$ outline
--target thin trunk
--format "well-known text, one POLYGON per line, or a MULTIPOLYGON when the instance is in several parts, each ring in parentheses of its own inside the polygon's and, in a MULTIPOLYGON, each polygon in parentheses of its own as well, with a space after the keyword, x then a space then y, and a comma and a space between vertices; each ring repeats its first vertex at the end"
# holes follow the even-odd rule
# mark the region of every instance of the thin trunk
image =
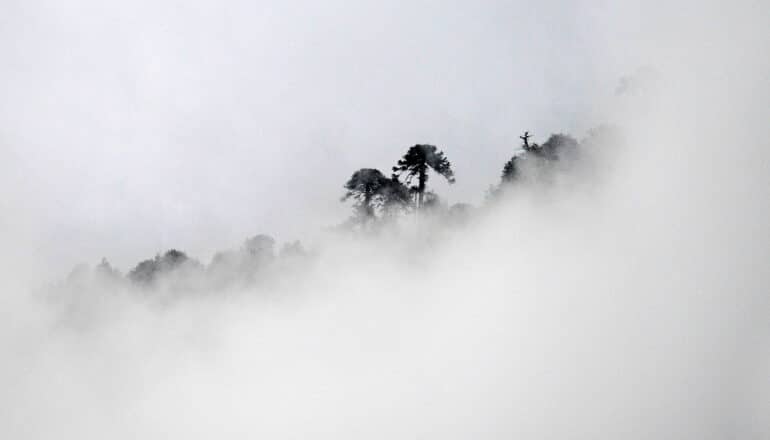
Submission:
POLYGON ((368 189, 365 193, 364 198, 364 202, 365 216, 367 221, 373 217, 373 211, 371 205, 372 193, 368 189))
POLYGON ((426 173, 426 167, 423 165, 420 169, 419 175, 418 186, 418 209, 422 208, 423 203, 423 199, 427 174, 426 173))

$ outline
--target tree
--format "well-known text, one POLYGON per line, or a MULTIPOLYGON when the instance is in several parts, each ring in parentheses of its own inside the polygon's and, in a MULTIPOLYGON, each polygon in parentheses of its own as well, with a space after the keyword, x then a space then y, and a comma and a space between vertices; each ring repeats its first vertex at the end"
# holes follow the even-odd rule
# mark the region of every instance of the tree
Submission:
POLYGON ((552 134, 545 143, 532 150, 535 154, 541 157, 553 160, 557 160, 564 155, 574 154, 577 150, 579 146, 578 141, 571 136, 558 133, 560 134, 552 134))
POLYGON ((383 202, 383 199, 390 188, 392 182, 377 169, 363 168, 353 173, 353 174, 344 186, 347 191, 340 201, 345 201, 352 198, 356 201, 356 206, 363 215, 365 222, 375 217, 375 207, 383 202))
POLYGON ((239 249, 216 252, 207 268, 207 275, 218 287, 223 287, 232 283, 239 283, 247 285, 257 280, 257 274, 271 265, 275 259, 275 238, 265 234, 258 234, 245 240, 239 249))
POLYGON ((268 235, 264 234, 259 234, 244 241, 243 248, 245 254, 251 257, 271 260, 274 256, 275 239, 268 235))
POLYGON ((142 261, 132 270, 128 274, 128 279, 133 282, 139 284, 149 284, 156 278, 156 274, 159 272, 158 261, 160 257, 157 254, 154 259, 150 259, 142 261))
POLYGON ((417 194, 417 208, 422 207, 428 178, 428 170, 431 169, 438 174, 444 177, 451 184, 455 182, 454 173, 451 168, 451 164, 442 151, 438 150, 436 146, 424 144, 418 144, 409 148, 406 154, 397 163, 392 170, 396 176, 406 175, 405 183, 410 184, 416 178, 418 183, 410 188, 417 194))
POLYGON ((259 234, 245 240, 241 250, 241 264, 245 270, 252 272, 257 270, 273 261, 275 257, 275 252, 274 248, 276 242, 274 238, 265 234, 259 234))
POLYGON ((392 216, 399 211, 408 210, 412 204, 412 191, 398 179, 397 175, 392 175, 389 184, 381 190, 381 203, 383 215, 388 216, 392 216))
POLYGON ((523 170, 525 174, 530 175, 530 171, 535 170, 534 175, 543 178, 553 173, 555 161, 562 159, 576 158, 580 145, 573 137, 563 134, 552 134, 544 144, 532 143, 528 140, 532 137, 527 130, 523 136, 518 137, 522 140, 522 151, 517 151, 511 159, 505 163, 501 176, 501 184, 499 188, 490 191, 490 196, 495 196, 503 186, 519 179, 522 175, 523 170))
POLYGON ((197 268, 201 265, 197 261, 190 259, 185 253, 175 249, 171 249, 162 256, 156 255, 154 259, 145 260, 139 263, 128 275, 129 280, 138 284, 149 284, 153 282, 160 276, 171 272, 186 266, 197 268))
POLYGON ((536 144, 529 145, 529 139, 533 136, 531 135, 530 135, 528 131, 525 131, 523 136, 518 137, 523 140, 522 141, 522 148, 527 152, 537 148, 539 146, 536 144))
POLYGON ((513 156, 509 161, 505 163, 504 167, 502 172, 501 179, 503 183, 509 183, 514 181, 519 175, 518 162, 518 156, 513 156))
MULTIPOLYGON (((522 140, 522 146, 523 152, 517 151, 504 165, 501 175, 501 184, 508 184, 513 182, 519 178, 521 174, 521 162, 520 157, 537 151, 541 147, 535 143, 530 144, 529 140, 533 136, 526 130, 523 135, 518 137, 522 140)), ((489 190, 489 195, 494 196, 499 192, 499 188, 489 190)))
POLYGON ((307 256, 307 253, 299 240, 294 240, 296 241, 284 243, 280 251, 279 255, 283 258, 292 258, 303 257, 307 256))
POLYGON ((113 268, 106 258, 102 258, 101 262, 94 269, 94 273, 96 277, 102 280, 109 280, 113 281, 121 279, 122 277, 120 273, 117 269, 113 268))

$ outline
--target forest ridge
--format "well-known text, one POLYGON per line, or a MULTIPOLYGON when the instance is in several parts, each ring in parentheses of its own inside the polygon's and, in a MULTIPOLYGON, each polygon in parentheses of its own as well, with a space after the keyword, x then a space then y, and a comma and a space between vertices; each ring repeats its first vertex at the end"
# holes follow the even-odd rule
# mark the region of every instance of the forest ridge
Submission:
MULTIPOLYGON (((473 206, 461 202, 448 207, 428 185, 431 176, 435 175, 451 184, 455 182, 455 174, 447 154, 432 144, 415 144, 409 148, 390 170, 390 177, 377 168, 362 168, 354 171, 343 185, 344 192, 339 201, 352 204, 352 215, 333 230, 345 234, 389 233, 383 227, 396 224, 400 218, 415 217, 438 219, 442 225, 454 226, 466 223, 473 214, 473 206)), ((313 253, 308 252, 299 241, 285 243, 276 252, 276 240, 269 235, 259 234, 244 241, 240 249, 217 252, 207 266, 180 250, 172 249, 140 262, 124 276, 104 258, 93 270, 85 265, 76 266, 67 278, 65 285, 82 288, 94 281, 103 281, 145 289, 170 285, 174 291, 199 290, 201 286, 208 288, 242 287, 252 285, 265 275, 271 266, 312 259, 313 253)), ((503 164, 498 183, 490 186, 484 204, 505 203, 504 195, 515 190, 518 185, 548 186, 560 173, 569 172, 578 162, 590 162, 597 147, 604 148, 619 141, 617 129, 607 126, 599 126, 589 132, 582 142, 567 134, 551 134, 542 144, 532 141, 534 136, 526 131, 519 137, 521 141, 508 161, 503 164)))

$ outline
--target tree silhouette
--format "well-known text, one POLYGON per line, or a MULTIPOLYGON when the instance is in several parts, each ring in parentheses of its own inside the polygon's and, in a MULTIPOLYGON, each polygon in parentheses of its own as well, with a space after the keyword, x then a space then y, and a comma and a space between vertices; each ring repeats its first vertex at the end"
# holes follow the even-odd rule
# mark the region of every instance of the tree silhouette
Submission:
MULTIPOLYGON (((130 283, 137 287, 146 288, 160 287, 173 292, 225 286, 232 284, 245 286, 260 282, 263 276, 269 281, 272 275, 288 267, 287 263, 296 262, 318 254, 306 252, 298 241, 286 243, 276 257, 275 240, 268 235, 260 234, 247 239, 239 249, 215 253, 207 268, 177 249, 173 249, 140 262, 124 277, 105 258, 92 270, 86 265, 77 266, 67 278, 66 285, 78 290, 94 282, 130 283)), ((435 145, 417 144, 412 145, 392 169, 393 174, 387 178, 379 169, 363 168, 355 171, 344 185, 346 191, 340 201, 355 200, 356 215, 338 227, 342 231, 363 226, 376 219, 378 213, 384 219, 416 206, 422 215, 434 217, 441 224, 453 227, 468 223, 474 215, 474 209, 468 204, 456 204, 450 207, 435 193, 427 188, 430 169, 442 176, 452 185, 456 180, 448 158, 435 145)), ((541 145, 531 141, 533 137, 527 130, 520 138, 523 144, 503 166, 500 185, 490 185, 486 201, 495 201, 514 182, 524 180, 538 185, 551 183, 571 166, 577 164, 585 170, 597 170, 602 163, 592 164, 592 156, 624 140, 616 127, 601 126, 590 131, 588 137, 579 142, 567 134, 553 134, 541 145)), ((373 231, 394 231, 398 228, 375 228, 384 222, 374 224, 373 231)))
POLYGON ((537 148, 537 144, 533 144, 531 147, 528 140, 533 136, 531 135, 530 135, 528 131, 525 131, 523 136, 518 137, 523 140, 522 147, 527 152, 535 148, 537 148))
POLYGON ((399 176, 406 174, 405 182, 409 184, 416 178, 418 183, 410 188, 417 194, 417 208, 422 207, 428 178, 428 170, 431 169, 438 174, 446 178, 450 184, 455 183, 454 173, 451 168, 451 164, 442 151, 438 150, 436 146, 424 144, 418 144, 409 148, 406 154, 397 163, 393 168, 394 175, 399 176))
POLYGON ((376 205, 382 200, 376 200, 382 198, 385 191, 391 184, 391 179, 386 178, 378 169, 362 168, 353 173, 344 186, 347 191, 340 201, 345 201, 352 198, 356 201, 356 206, 363 215, 366 221, 374 218, 375 214, 374 210, 376 205))
POLYGON ((160 276, 186 266, 197 267, 201 264, 196 261, 190 259, 185 253, 172 248, 162 256, 156 255, 154 259, 141 261, 128 275, 128 279, 133 282, 139 284, 149 284, 153 282, 160 276))
POLYGON ((102 258, 101 262, 94 269, 94 275, 103 280, 117 280, 122 278, 120 272, 116 269, 108 262, 106 258, 102 258))
POLYGON ((546 179, 555 172, 555 163, 561 159, 576 159, 580 146, 579 142, 569 135, 561 134, 552 134, 544 144, 529 143, 531 136, 526 130, 523 136, 518 136, 522 141, 522 151, 517 151, 511 159, 505 163, 502 171, 500 187, 491 191, 492 196, 496 195, 503 186, 519 179, 523 173, 530 175, 527 170, 536 170, 535 175, 541 180, 546 179))
POLYGON ((514 181, 519 175, 518 162, 518 156, 513 156, 509 161, 505 163, 504 167, 502 172, 501 179, 503 183, 509 183, 514 181))
POLYGON ((274 256, 274 251, 275 239, 268 235, 264 234, 259 234, 244 241, 243 250, 246 254, 252 257, 266 259, 272 259, 274 256))

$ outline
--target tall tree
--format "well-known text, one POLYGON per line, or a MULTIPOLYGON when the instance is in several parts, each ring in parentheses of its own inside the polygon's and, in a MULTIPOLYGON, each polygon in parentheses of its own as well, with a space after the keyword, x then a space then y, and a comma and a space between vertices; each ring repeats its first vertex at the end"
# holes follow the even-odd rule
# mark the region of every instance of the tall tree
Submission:
POLYGON ((398 161, 396 166, 393 167, 393 171, 396 176, 406 175, 405 182, 410 185, 417 178, 417 184, 412 186, 412 190, 417 194, 417 208, 422 207, 426 186, 428 179, 428 170, 431 169, 438 174, 444 177, 451 184, 455 182, 454 173, 451 168, 451 164, 442 151, 438 150, 436 146, 424 144, 418 144, 409 148, 406 154, 398 161))

